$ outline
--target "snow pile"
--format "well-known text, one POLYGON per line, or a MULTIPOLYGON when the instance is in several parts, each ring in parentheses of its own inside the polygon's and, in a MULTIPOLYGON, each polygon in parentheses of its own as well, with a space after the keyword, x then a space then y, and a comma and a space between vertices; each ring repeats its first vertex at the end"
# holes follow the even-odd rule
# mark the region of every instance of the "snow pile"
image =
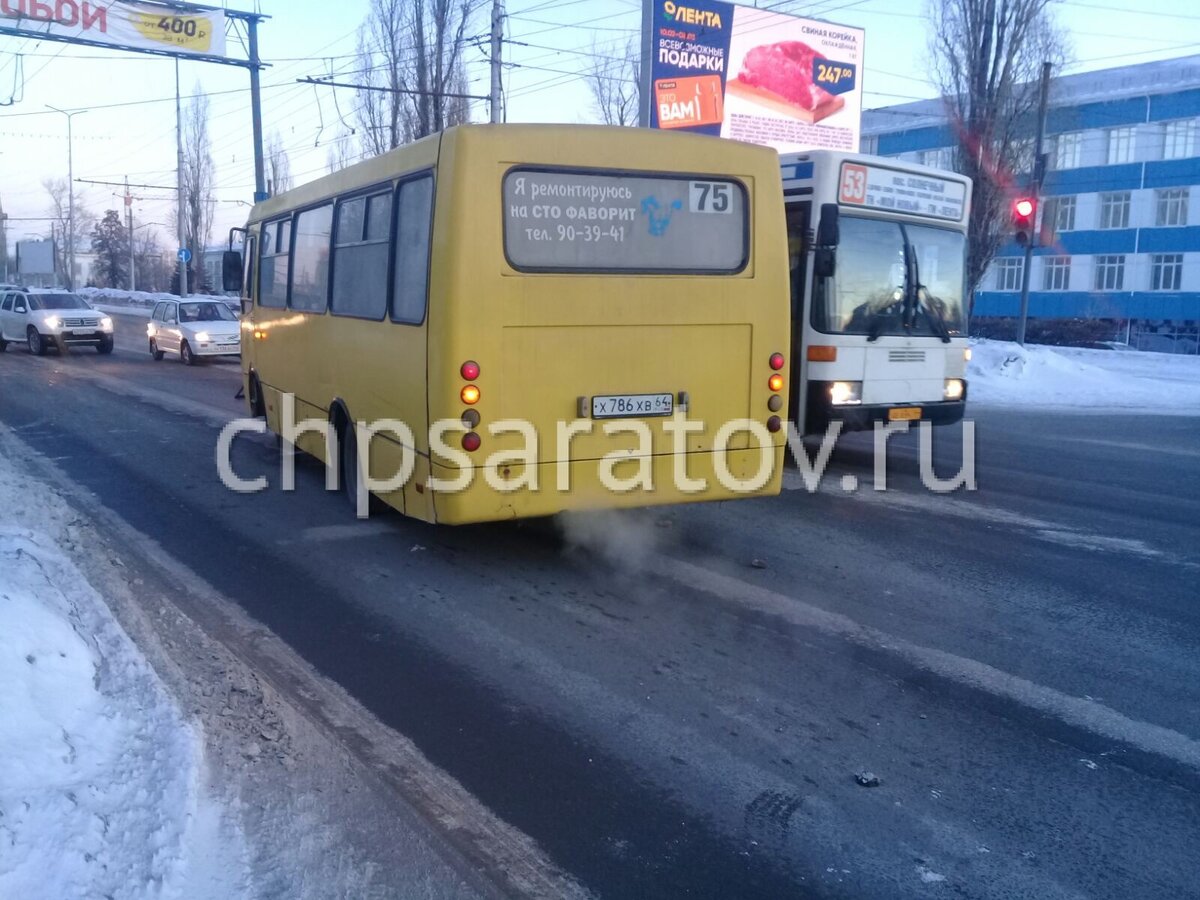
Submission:
POLYGON ((1023 348, 1015 343, 980 340, 972 342, 973 356, 968 368, 969 402, 987 406, 1013 406, 1055 408, 1078 408, 1200 415, 1200 357, 1130 351, 1071 348, 1029 345, 1023 348))
MULTIPOLYGON (((160 300, 177 299, 177 295, 171 293, 132 291, 105 288, 86 287, 76 291, 92 305, 102 304, 118 307, 126 307, 150 309, 160 300)), ((231 298, 225 295, 189 294, 189 299, 226 301, 231 298)))
MULTIPOLYGON (((133 898, 232 897, 245 895, 243 846, 205 789, 201 735, 185 721, 158 679, 96 593, 54 542, 11 521, 31 488, 0 461, 0 684, 0 897, 47 898, 90 897, 133 898)), ((58 521, 55 530, 69 536, 71 527, 58 521)))

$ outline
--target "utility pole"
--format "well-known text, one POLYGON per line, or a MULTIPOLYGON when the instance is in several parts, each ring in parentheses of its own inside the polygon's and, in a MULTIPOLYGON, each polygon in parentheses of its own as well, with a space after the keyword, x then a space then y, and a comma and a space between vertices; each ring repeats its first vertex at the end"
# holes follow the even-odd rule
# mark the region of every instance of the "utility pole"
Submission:
MULTIPOLYGON (((178 189, 177 212, 177 224, 178 242, 180 251, 185 250, 185 204, 184 163, 180 85, 179 61, 176 57, 175 64, 177 131, 177 185, 178 189)), ((187 262, 177 253, 180 272, 179 285, 181 298, 188 296, 188 283, 187 262)))
MULTIPOLYGON (((1032 196, 1036 198, 1037 211, 1042 211, 1041 193, 1046 166, 1043 151, 1043 145, 1048 103, 1048 95, 1052 64, 1048 61, 1043 63, 1040 85, 1033 177, 1031 186, 1032 196)), ((1017 343, 1023 347, 1025 343, 1029 304, 1032 254, 1039 230, 1035 221, 1025 247, 1020 306, 1020 315, 1017 333, 1017 343)))
POLYGON ((68 231, 66 238, 68 259, 67 286, 68 290, 74 291, 75 251, 74 197, 73 160, 73 138, 72 121, 74 116, 87 112, 87 110, 75 110, 70 112, 47 105, 50 110, 66 115, 68 124, 68 170, 69 192, 68 231))
POLYGON ((490 71, 491 77, 490 100, 490 122, 495 124, 502 122, 501 111, 502 83, 501 78, 501 61, 504 13, 502 0, 493 0, 491 22, 491 48, 490 71))
POLYGON ((262 121, 260 77, 261 62, 259 57, 257 28, 259 19, 257 16, 247 16, 248 44, 251 84, 252 127, 254 150, 255 182, 255 203, 268 199, 269 194, 266 187, 262 121))
POLYGON ((124 198, 126 209, 129 240, 130 286, 130 292, 136 291, 135 259, 134 246, 134 232, 132 206, 132 197, 130 193, 128 175, 125 178, 125 193, 124 198))

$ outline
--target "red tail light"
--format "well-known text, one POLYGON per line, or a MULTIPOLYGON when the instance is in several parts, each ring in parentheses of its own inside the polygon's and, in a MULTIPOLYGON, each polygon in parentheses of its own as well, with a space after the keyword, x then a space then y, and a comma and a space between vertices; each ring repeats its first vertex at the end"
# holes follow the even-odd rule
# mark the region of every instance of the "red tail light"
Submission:
POLYGON ((481 445, 481 436, 474 431, 464 434, 461 441, 463 449, 469 452, 473 452, 479 449, 481 445))
POLYGON ((463 379, 469 381, 474 381, 480 376, 480 368, 477 362, 471 361, 467 361, 461 365, 460 372, 463 379))
POLYGON ((770 356, 769 362, 770 368, 777 371, 782 369, 785 364, 785 359, 782 353, 775 353, 770 356))
POLYGON ((768 431, 771 433, 776 433, 781 430, 782 424, 780 417, 776 416, 771 416, 766 423, 768 431))

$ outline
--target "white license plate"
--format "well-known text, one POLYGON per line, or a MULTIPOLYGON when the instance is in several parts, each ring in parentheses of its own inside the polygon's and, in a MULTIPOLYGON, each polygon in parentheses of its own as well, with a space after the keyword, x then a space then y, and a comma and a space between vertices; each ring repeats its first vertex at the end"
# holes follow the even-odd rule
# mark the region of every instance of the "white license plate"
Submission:
POLYGON ((674 394, 669 393, 602 395, 592 397, 592 417, 596 419, 626 417, 664 417, 673 415, 674 394))

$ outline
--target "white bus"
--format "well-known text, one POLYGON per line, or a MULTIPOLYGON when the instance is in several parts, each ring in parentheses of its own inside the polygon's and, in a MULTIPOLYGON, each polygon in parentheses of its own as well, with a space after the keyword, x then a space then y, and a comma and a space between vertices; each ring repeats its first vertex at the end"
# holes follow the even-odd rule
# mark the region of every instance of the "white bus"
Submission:
POLYGON ((967 359, 965 277, 967 221, 972 186, 965 176, 890 159, 833 151, 814 151, 781 156, 791 266, 793 379, 790 416, 802 434, 824 434, 832 420, 842 420, 844 430, 871 429, 876 422, 915 421, 948 424, 960 421, 965 411, 967 359))

